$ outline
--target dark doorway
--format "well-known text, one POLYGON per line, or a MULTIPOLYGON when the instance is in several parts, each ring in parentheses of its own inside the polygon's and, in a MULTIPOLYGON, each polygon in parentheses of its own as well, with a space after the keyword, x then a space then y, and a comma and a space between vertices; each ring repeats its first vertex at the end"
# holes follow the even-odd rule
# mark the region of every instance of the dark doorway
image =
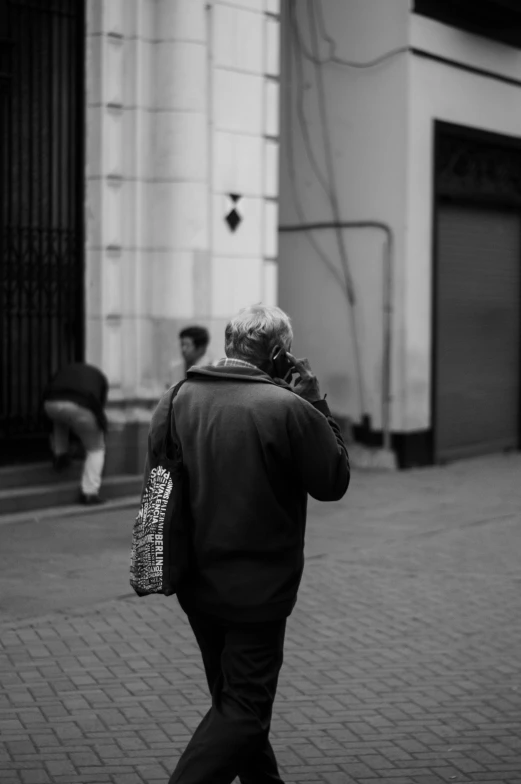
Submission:
POLYGON ((521 47, 521 9, 519 0, 414 0, 414 12, 431 18, 450 26, 517 47, 521 47))
POLYGON ((0 284, 1 302, 0 327, 0 463, 39 459, 46 448, 46 424, 41 412, 41 395, 50 377, 64 362, 83 359, 83 317, 84 277, 83 243, 84 163, 84 2, 77 0, 0 0, 0 284))
POLYGON ((437 197, 436 220, 435 299, 434 441, 436 462, 473 455, 518 448, 520 427, 521 221, 521 149, 500 140, 465 136, 442 131, 437 144, 437 197))

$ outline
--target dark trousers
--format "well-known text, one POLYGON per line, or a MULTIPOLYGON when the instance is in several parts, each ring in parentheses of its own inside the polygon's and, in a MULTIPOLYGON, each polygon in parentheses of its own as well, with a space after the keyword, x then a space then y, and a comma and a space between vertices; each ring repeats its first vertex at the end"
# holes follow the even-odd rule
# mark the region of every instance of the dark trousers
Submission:
POLYGON ((230 784, 238 775, 242 784, 282 784, 273 750, 268 738, 279 673, 282 664, 286 620, 267 623, 233 624, 191 615, 189 620, 200 649, 212 700, 212 706, 199 725, 180 759, 168 784, 230 784))

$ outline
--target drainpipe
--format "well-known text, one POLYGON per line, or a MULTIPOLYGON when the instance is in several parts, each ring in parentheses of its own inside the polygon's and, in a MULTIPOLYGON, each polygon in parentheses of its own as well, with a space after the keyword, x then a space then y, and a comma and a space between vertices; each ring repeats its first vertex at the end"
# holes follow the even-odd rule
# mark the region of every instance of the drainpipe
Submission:
POLYGON ((382 221, 370 220, 362 220, 358 221, 341 221, 308 223, 301 225, 279 226, 279 232, 302 232, 314 230, 369 229, 377 229, 385 233, 385 244, 383 258, 383 332, 382 385, 382 420, 383 442, 384 449, 391 451, 391 431, 390 418, 392 394, 391 389, 391 368, 392 326, 393 303, 392 290, 394 258, 394 235, 391 227, 382 221))

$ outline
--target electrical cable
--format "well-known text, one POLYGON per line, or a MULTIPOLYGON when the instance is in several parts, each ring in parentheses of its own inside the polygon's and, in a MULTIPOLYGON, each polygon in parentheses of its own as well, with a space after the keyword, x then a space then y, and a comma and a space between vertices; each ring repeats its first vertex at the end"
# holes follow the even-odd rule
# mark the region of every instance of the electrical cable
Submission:
MULTIPOLYGON (((308 222, 302 205, 299 198, 294 157, 293 152, 293 123, 292 118, 293 96, 293 70, 292 66, 293 56, 293 44, 290 36, 290 44, 287 48, 287 64, 286 62, 288 99, 285 104, 288 106, 287 118, 288 138, 289 140, 287 158, 288 172, 295 209, 299 220, 303 226, 308 222)), ((308 241, 326 267, 336 280, 345 295, 346 293, 345 284, 339 272, 315 239, 311 231, 306 230, 305 235, 308 241)))
MULTIPOLYGON (((327 198, 334 212, 334 196, 331 189, 331 184, 322 173, 315 157, 307 128, 307 120, 303 107, 303 102, 302 97, 297 99, 297 117, 299 117, 299 102, 301 111, 299 124, 301 129, 307 154, 312 168, 320 182, 323 188, 327 198)), ((303 93, 304 87, 304 74, 302 60, 303 50, 304 44, 302 36, 297 20, 297 0, 289 0, 288 4, 290 25, 295 44, 295 60, 300 78, 299 84, 303 93)), ((342 268, 345 280, 343 285, 349 304, 354 303, 354 289, 347 264, 342 264, 342 268)), ((293 50, 293 41, 290 37, 291 46, 293 50)), ((333 264, 328 258, 328 266, 333 264)), ((341 262, 344 260, 341 255, 341 262)))
POLYGON ((321 37, 329 44, 329 56, 324 59, 320 59, 318 55, 318 49, 316 54, 311 52, 303 46, 303 51, 306 58, 312 61, 316 64, 324 65, 330 63, 355 69, 365 69, 372 68, 382 63, 399 55, 410 51, 409 46, 403 46, 392 49, 373 59, 365 62, 353 61, 341 58, 336 55, 337 43, 327 31, 324 18, 322 6, 320 1, 314 4, 317 11, 317 19, 321 37))
POLYGON ((331 198, 330 187, 325 176, 321 170, 314 153, 309 133, 307 119, 305 113, 304 100, 305 84, 303 63, 302 58, 298 56, 298 49, 302 49, 301 44, 301 37, 294 2, 292 2, 288 6, 289 10, 290 34, 293 38, 296 55, 295 59, 296 63, 297 83, 297 99, 296 106, 297 118, 302 135, 308 159, 318 181, 322 187, 327 198, 330 202, 331 198))
MULTIPOLYGON (((323 71, 318 56, 319 46, 318 27, 315 15, 315 4, 312 0, 308 0, 307 5, 313 55, 315 56, 315 65, 318 98, 327 173, 330 186, 331 200, 331 206, 335 223, 340 225, 341 221, 333 160, 333 152, 328 117, 323 71)), ((351 325, 360 402, 362 414, 365 414, 365 398, 362 371, 361 353, 355 309, 355 293, 343 232, 337 225, 336 232, 338 248, 346 282, 346 288, 350 306, 349 311, 351 325)))

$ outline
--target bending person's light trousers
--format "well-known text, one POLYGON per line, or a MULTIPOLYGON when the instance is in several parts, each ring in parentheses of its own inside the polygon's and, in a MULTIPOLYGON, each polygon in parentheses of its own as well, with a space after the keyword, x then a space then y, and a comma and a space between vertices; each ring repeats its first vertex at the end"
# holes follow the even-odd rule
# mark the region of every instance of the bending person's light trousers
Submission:
POLYGON ((69 434, 71 430, 79 437, 85 449, 86 455, 81 482, 81 490, 86 495, 97 495, 100 489, 105 457, 105 437, 93 413, 89 410, 71 401, 47 401, 44 405, 45 413, 53 421, 52 449, 55 456, 67 454, 69 449, 69 434))

